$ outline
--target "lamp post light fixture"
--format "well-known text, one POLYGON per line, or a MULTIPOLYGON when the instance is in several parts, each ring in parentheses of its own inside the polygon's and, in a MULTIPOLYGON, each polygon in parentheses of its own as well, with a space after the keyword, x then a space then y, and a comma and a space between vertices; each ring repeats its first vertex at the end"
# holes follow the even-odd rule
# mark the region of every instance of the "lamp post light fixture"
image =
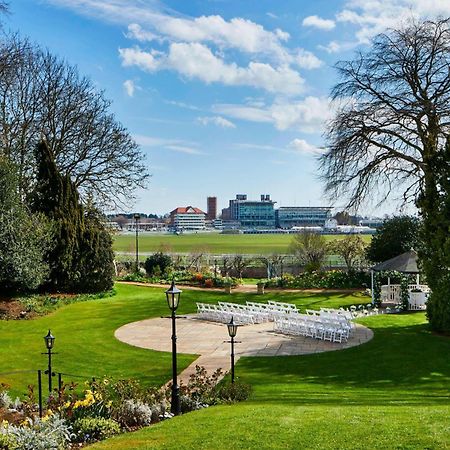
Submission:
POLYGON ((181 411, 179 388, 177 381, 177 350, 176 343, 177 339, 176 334, 176 311, 179 305, 180 295, 182 291, 177 288, 173 279, 170 289, 165 291, 168 305, 171 311, 172 327, 172 385, 171 408, 171 412, 175 415, 179 415, 181 411))
POLYGON ((231 382, 234 383, 235 379, 235 367, 234 369, 235 364, 234 357, 235 357, 234 350, 234 346, 235 342, 234 339, 237 333, 237 331, 238 325, 234 323, 233 316, 230 321, 227 325, 229 335, 231 339, 231 378, 232 378, 231 382))
POLYGON ((139 252, 138 239, 139 231, 138 226, 140 218, 140 214, 136 213, 134 214, 135 224, 135 239, 136 259, 136 274, 139 273, 139 252))
POLYGON ((48 385, 49 393, 51 393, 52 389, 52 378, 55 374, 52 371, 52 350, 54 345, 55 339, 55 338, 51 333, 50 328, 46 336, 44 336, 44 339, 47 350, 48 360, 48 369, 43 373, 48 374, 48 385))

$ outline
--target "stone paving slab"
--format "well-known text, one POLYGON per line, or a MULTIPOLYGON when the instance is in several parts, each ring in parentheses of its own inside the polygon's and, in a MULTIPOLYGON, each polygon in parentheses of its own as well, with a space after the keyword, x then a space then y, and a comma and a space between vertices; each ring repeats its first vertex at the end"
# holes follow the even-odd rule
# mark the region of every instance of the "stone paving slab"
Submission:
MULTIPOLYGON (((268 323, 240 326, 237 333, 236 340, 241 342, 235 345, 235 357, 236 361, 242 356, 279 356, 302 355, 345 349, 365 343, 373 338, 373 332, 368 328, 358 324, 347 343, 334 343, 301 336, 290 336, 274 332, 272 321, 268 323)), ((196 354, 200 356, 193 363, 180 374, 180 379, 186 384, 190 375, 195 372, 195 365, 204 366, 210 374, 218 368, 228 370, 230 363, 230 343, 226 324, 212 322, 201 320, 195 315, 177 319, 177 350, 181 353, 196 354)), ((167 352, 171 352, 171 320, 166 318, 154 318, 124 325, 115 331, 115 337, 121 341, 137 347, 167 352)))

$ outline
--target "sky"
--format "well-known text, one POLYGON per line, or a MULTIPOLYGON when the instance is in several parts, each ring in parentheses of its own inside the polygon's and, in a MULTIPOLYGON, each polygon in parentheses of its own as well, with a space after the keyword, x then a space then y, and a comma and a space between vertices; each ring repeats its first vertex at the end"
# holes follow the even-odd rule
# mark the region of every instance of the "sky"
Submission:
MULTIPOLYGON (((10 4, 11 13, 6 19, 5 28, 18 31, 79 68, 80 73, 87 76, 113 101, 111 110, 141 146, 151 177, 147 189, 138 191, 136 203, 129 205, 129 211, 164 214, 179 206, 191 205, 206 210, 206 196, 217 196, 219 208, 224 208, 237 193, 246 193, 250 199, 258 199, 261 194, 270 194, 277 206, 333 206, 338 209, 345 207, 345 199, 332 205, 323 193, 323 182, 319 179, 318 158, 324 150, 324 126, 334 113, 329 99, 331 87, 338 81, 334 66, 338 61, 352 59, 356 51, 367 50, 373 36, 412 18, 450 17, 450 0, 165 0, 13 0, 10 4)), ((380 215, 397 211, 399 206, 391 202, 379 208, 369 204, 357 213, 365 215, 380 215)))

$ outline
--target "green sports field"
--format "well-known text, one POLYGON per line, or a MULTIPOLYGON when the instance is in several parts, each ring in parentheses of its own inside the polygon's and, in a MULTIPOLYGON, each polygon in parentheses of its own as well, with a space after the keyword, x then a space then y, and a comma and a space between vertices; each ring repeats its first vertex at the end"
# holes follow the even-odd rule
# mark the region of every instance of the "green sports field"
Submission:
MULTIPOLYGON (((245 234, 234 235, 214 233, 199 233, 197 234, 172 235, 168 234, 141 234, 139 237, 139 251, 145 253, 160 251, 166 252, 183 253, 188 253, 200 250, 212 254, 267 254, 278 253, 285 254, 289 253, 289 247, 294 235, 280 234, 263 234, 257 235, 245 234)), ((114 242, 114 251, 121 253, 133 253, 135 250, 135 236, 132 234, 122 234, 116 236, 114 242)), ((343 239, 343 235, 325 235, 326 240, 343 239)), ((364 235, 363 238, 366 242, 370 242, 371 235, 364 235)))

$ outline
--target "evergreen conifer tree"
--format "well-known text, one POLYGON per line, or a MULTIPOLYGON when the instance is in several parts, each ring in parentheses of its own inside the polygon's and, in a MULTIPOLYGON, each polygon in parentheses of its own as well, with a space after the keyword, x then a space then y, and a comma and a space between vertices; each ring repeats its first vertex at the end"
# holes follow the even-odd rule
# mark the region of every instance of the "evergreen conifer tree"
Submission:
POLYGON ((39 143, 36 150, 37 169, 37 182, 32 201, 34 209, 43 213, 53 222, 53 246, 46 256, 50 267, 50 275, 46 288, 57 291, 72 292, 97 292, 112 288, 113 263, 112 240, 98 216, 94 221, 91 214, 86 215, 75 186, 69 176, 62 176, 57 168, 53 154, 44 141, 39 143))

